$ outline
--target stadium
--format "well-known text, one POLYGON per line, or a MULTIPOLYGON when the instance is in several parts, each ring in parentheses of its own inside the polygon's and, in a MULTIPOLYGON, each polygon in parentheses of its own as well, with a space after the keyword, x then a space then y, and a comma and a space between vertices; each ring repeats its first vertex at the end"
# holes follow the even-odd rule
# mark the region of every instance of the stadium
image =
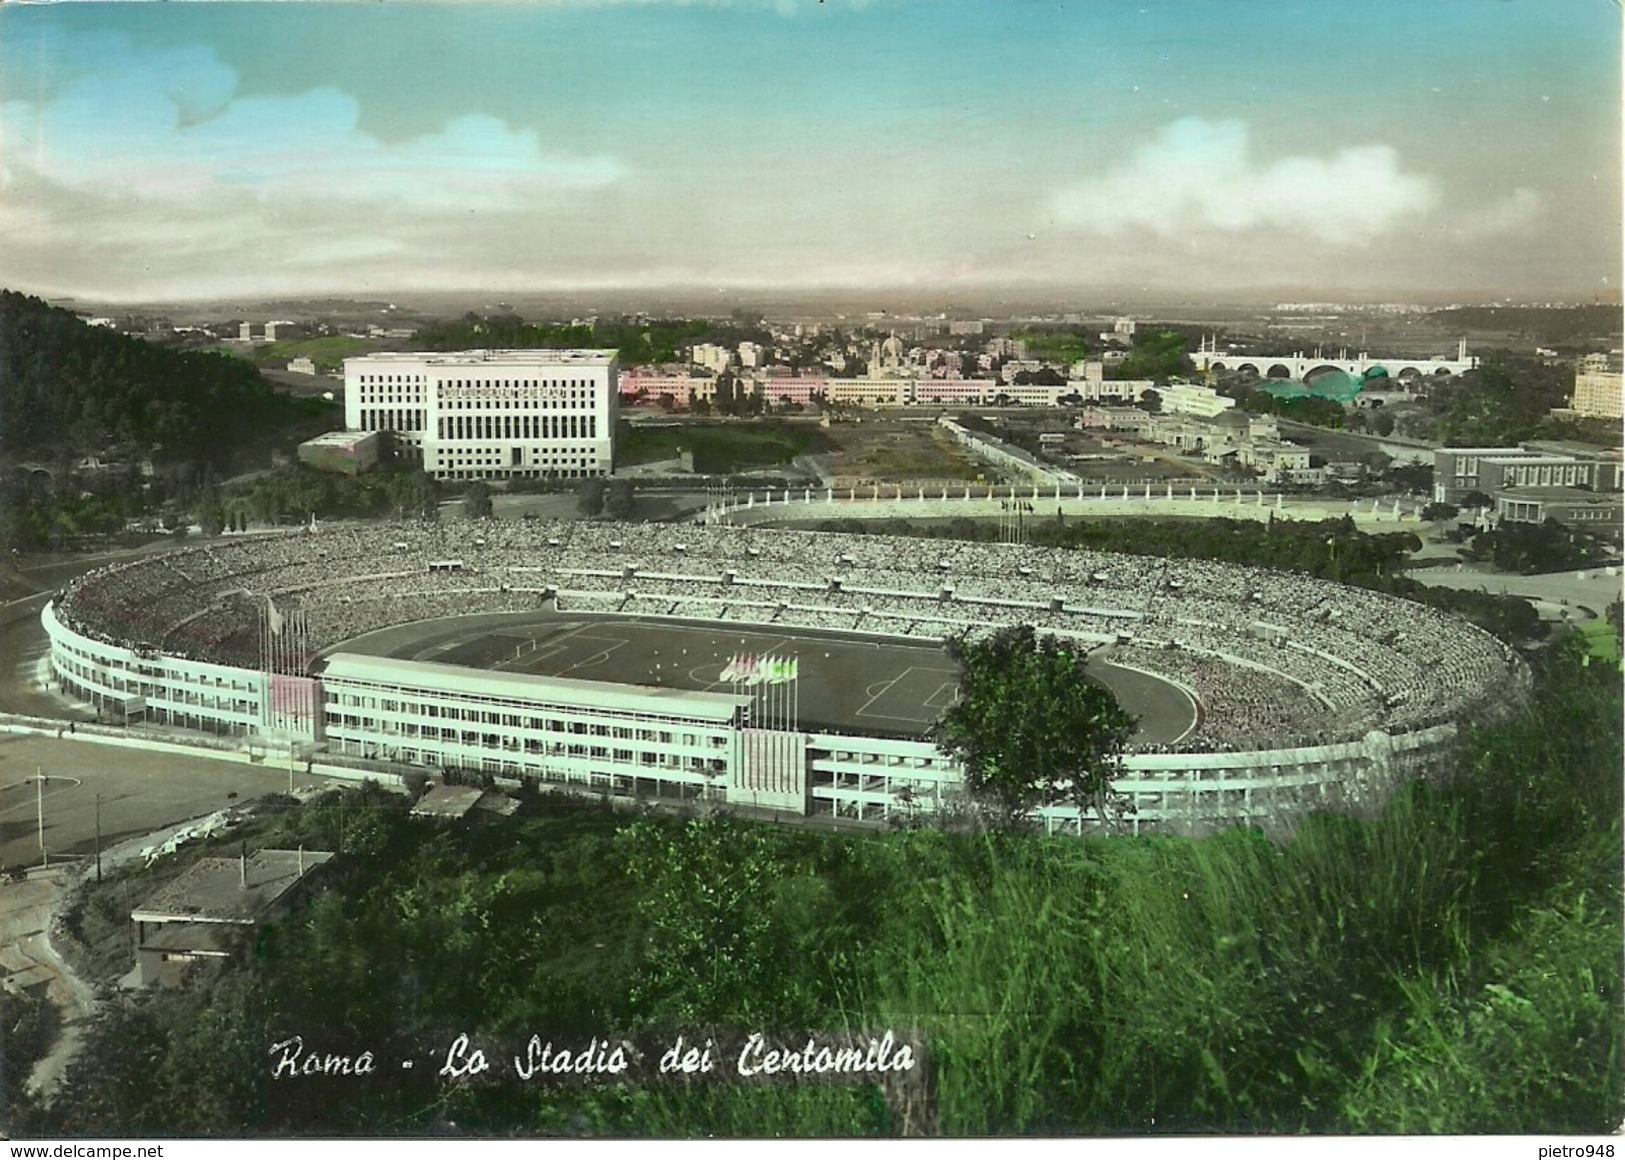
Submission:
MULTIPOLYGON (((1087 647, 1092 671, 1141 722, 1116 788, 1129 799, 1134 832, 1200 833, 1240 824, 1280 830, 1308 810, 1370 811, 1400 782, 1438 772, 1463 727, 1504 713, 1528 686, 1527 672, 1511 650, 1477 628, 1416 603, 1307 577, 1233 565, 1044 548, 716 525, 492 521, 363 524, 230 538, 100 569, 69 583, 42 611, 54 684, 110 720, 224 734, 251 750, 397 773, 410 767, 644 798, 678 799, 875 822, 933 816, 960 797, 961 773, 925 735, 956 694, 958 676, 941 642, 1022 622, 1087 647)), ((1056 805, 1038 817, 1050 832, 1088 832, 1100 823, 1056 805)))

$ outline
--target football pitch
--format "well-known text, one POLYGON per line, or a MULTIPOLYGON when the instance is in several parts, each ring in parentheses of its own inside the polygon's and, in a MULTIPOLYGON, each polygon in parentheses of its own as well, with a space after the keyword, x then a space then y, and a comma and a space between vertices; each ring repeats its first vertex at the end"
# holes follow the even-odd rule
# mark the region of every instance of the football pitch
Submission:
POLYGON ((703 691, 733 691, 721 675, 735 655, 797 659, 799 719, 803 728, 920 735, 955 698, 959 673, 940 647, 823 636, 806 632, 777 633, 756 628, 693 625, 628 619, 579 618, 563 615, 549 622, 507 628, 419 655, 418 659, 529 674, 703 691))
MULTIPOLYGON (((959 673, 941 646, 799 630, 776 632, 763 627, 543 612, 472 625, 448 619, 353 643, 348 649, 407 659, 537 675, 701 691, 733 691, 721 675, 735 656, 773 657, 798 661, 797 718, 802 729, 912 737, 923 735, 957 696, 959 673)), ((1137 741, 1152 744, 1174 743, 1194 725, 1195 710, 1185 693, 1158 678, 1096 662, 1090 673, 1114 692, 1122 706, 1140 717, 1137 741)))

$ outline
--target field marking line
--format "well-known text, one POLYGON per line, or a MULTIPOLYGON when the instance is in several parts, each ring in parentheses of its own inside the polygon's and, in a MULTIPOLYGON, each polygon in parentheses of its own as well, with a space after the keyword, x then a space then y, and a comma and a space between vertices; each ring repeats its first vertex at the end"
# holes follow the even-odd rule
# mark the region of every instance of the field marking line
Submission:
POLYGON ((540 646, 525 654, 521 659, 531 660, 533 666, 544 664, 565 653, 566 649, 559 645, 551 643, 544 647, 540 646))
POLYGON ((607 648, 590 655, 560 671, 557 675, 562 677, 574 671, 587 667, 605 664, 611 661, 613 653, 628 642, 620 641, 607 648))
POLYGON ((914 666, 909 666, 890 681, 886 683, 879 693, 872 696, 859 708, 854 713, 854 717, 870 716, 883 717, 889 716, 886 714, 871 714, 867 712, 870 705, 883 696, 895 685, 910 673, 914 671, 914 666))

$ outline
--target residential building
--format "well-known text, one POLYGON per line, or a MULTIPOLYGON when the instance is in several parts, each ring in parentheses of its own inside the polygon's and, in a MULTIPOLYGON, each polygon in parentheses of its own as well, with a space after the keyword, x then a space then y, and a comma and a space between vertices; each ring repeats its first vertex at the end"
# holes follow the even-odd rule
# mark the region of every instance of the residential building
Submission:
POLYGON ((1625 414, 1625 376, 1616 363, 1611 369, 1608 355, 1587 355, 1578 366, 1569 410, 1579 417, 1620 420, 1625 414))

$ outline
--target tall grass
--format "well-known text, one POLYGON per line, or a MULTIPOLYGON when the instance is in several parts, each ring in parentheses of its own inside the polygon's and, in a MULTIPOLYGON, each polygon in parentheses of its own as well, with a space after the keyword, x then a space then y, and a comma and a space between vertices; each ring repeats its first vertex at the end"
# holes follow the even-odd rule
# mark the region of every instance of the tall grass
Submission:
POLYGON ((921 1026, 933 1046, 945 1132, 1475 1131, 1610 1130, 1620 1118, 1620 869, 1618 688, 1557 661, 1542 699, 1520 720, 1476 735, 1463 755, 1461 777, 1443 791, 1413 786, 1370 822, 1332 815, 1310 817, 1283 846, 1242 830, 1202 840, 1155 838, 1077 844, 1047 840, 961 840, 957 871, 924 882, 905 935, 877 949, 875 1014, 921 1026))

